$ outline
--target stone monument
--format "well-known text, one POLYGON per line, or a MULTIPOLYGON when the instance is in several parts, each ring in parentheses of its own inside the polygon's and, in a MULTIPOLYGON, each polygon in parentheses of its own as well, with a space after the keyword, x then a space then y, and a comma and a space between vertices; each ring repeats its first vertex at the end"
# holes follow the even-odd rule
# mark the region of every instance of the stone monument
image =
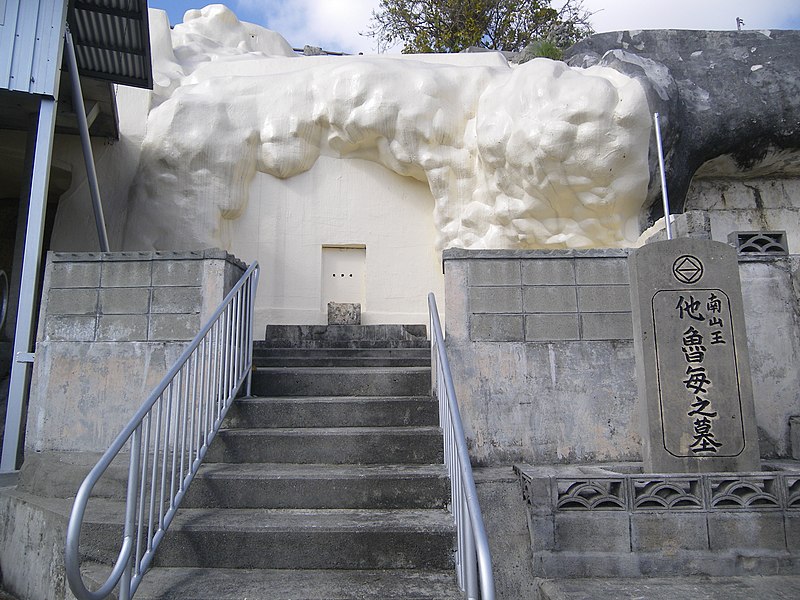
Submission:
POLYGON ((755 471, 760 469, 759 452, 736 251, 725 243, 694 239, 680 239, 649 244, 635 251, 629 259, 637 377, 640 400, 644 402, 643 419, 643 459, 646 472, 712 472, 755 471))

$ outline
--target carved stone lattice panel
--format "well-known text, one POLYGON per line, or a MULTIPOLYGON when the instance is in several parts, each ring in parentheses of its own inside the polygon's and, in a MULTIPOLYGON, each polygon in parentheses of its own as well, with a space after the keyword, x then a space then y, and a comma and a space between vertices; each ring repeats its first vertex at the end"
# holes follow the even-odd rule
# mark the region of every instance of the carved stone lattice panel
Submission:
POLYGON ((683 512, 687 511, 734 512, 785 510, 800 511, 800 472, 791 471, 738 474, 661 474, 648 476, 641 474, 619 474, 584 477, 568 476, 554 477, 550 474, 534 478, 522 469, 517 469, 525 502, 538 510, 559 511, 618 511, 639 512, 656 511, 683 512))
POLYGON ((556 508, 562 510, 626 510, 627 506, 624 479, 597 479, 593 478, 584 480, 564 479, 557 479, 557 486, 558 494, 556 508))
POLYGON ((702 487, 702 478, 698 477, 667 477, 656 479, 644 478, 631 480, 633 497, 633 509, 700 509, 704 507, 702 487))
POLYGON ((532 487, 532 481, 530 477, 523 473, 519 473, 520 477, 520 481, 522 488, 522 492, 523 500, 530 505, 532 496, 531 485, 532 487))
POLYGON ((791 475, 793 476, 786 475, 783 479, 785 483, 786 503, 786 508, 800 510, 800 475, 791 475))
POLYGON ((756 509, 781 508, 779 492, 779 478, 775 476, 741 476, 723 477, 709 477, 710 503, 710 508, 727 509, 756 509))
POLYGON ((740 255, 767 256, 785 256, 789 253, 787 244, 785 231, 738 231, 732 232, 728 235, 728 243, 734 246, 740 255))

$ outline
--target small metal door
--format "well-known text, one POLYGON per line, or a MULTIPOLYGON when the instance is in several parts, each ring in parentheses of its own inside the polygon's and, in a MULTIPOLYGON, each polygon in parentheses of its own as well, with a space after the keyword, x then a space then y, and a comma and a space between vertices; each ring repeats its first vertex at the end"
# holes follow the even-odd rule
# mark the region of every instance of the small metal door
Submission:
POLYGON ((328 302, 347 303, 360 303, 364 310, 365 298, 365 278, 366 250, 365 246, 357 247, 344 247, 322 246, 322 307, 326 311, 328 302))

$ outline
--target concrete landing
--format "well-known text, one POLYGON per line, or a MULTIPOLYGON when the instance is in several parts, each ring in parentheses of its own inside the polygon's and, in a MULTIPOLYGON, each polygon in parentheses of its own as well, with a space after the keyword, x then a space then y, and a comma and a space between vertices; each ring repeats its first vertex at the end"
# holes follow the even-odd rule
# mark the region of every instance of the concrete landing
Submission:
POLYGON ((595 600, 599 599, 612 600, 738 600, 797 600, 800 596, 800 576, 745 576, 741 577, 691 577, 627 579, 583 579, 557 580, 537 579, 537 591, 536 600, 595 600))
POLYGON ((266 325, 265 340, 255 342, 254 349, 269 347, 276 348, 417 348, 429 347, 430 343, 427 339, 427 329, 425 325, 409 325, 388 324, 384 325, 266 325))

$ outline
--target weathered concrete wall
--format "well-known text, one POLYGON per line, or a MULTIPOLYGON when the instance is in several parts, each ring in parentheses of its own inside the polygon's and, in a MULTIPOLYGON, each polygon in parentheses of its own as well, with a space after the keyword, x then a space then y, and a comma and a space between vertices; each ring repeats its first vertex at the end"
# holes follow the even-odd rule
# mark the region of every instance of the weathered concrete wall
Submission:
POLYGON ((4 587, 20 598, 44 600, 61 600, 73 598, 72 594, 66 595, 68 588, 64 573, 64 550, 66 538, 66 517, 53 508, 54 502, 15 492, 12 488, 0 489, 0 567, 2 571, 4 587))
POLYGON ((189 253, 49 254, 46 269, 27 424, 26 452, 60 451, 103 452, 181 353, 187 341, 192 339, 243 272, 243 265, 222 251, 211 250, 189 253))
MULTIPOLYGON (((445 252, 446 330, 448 351, 471 454, 477 465, 498 465, 521 461, 537 464, 641 461, 640 409, 637 397, 629 306, 626 255, 624 251, 484 251, 451 250, 445 252)), ((740 269, 761 457, 791 457, 789 418, 798 414, 800 383, 796 360, 800 343, 800 307, 797 293, 799 257, 740 260, 740 269)))
MULTIPOLYGON (((701 210, 706 212, 710 220, 712 240, 727 242, 728 234, 734 231, 786 230, 789 252, 800 252, 800 208, 796 200, 800 195, 800 178, 750 178, 713 176, 707 177, 698 175, 693 180, 687 193, 686 210, 701 210)), ((714 167, 703 167, 710 170, 714 167)))
POLYGON ((528 531, 526 506, 522 498, 522 492, 518 476, 510 466, 500 467, 479 468, 474 470, 474 478, 491 553, 497 600, 516 600, 533 597, 535 585, 532 566, 531 539, 528 531))
POLYGON ((800 414, 800 372, 797 361, 800 354, 800 302, 798 295, 800 280, 800 255, 783 258, 749 259, 740 258, 739 268, 741 280, 757 423, 759 432, 759 444, 762 457, 791 457, 789 417, 800 414))
POLYGON ((635 378, 626 251, 476 251, 450 250, 445 252, 446 330, 448 352, 472 458, 477 464, 586 462, 640 459, 639 419, 635 378))

